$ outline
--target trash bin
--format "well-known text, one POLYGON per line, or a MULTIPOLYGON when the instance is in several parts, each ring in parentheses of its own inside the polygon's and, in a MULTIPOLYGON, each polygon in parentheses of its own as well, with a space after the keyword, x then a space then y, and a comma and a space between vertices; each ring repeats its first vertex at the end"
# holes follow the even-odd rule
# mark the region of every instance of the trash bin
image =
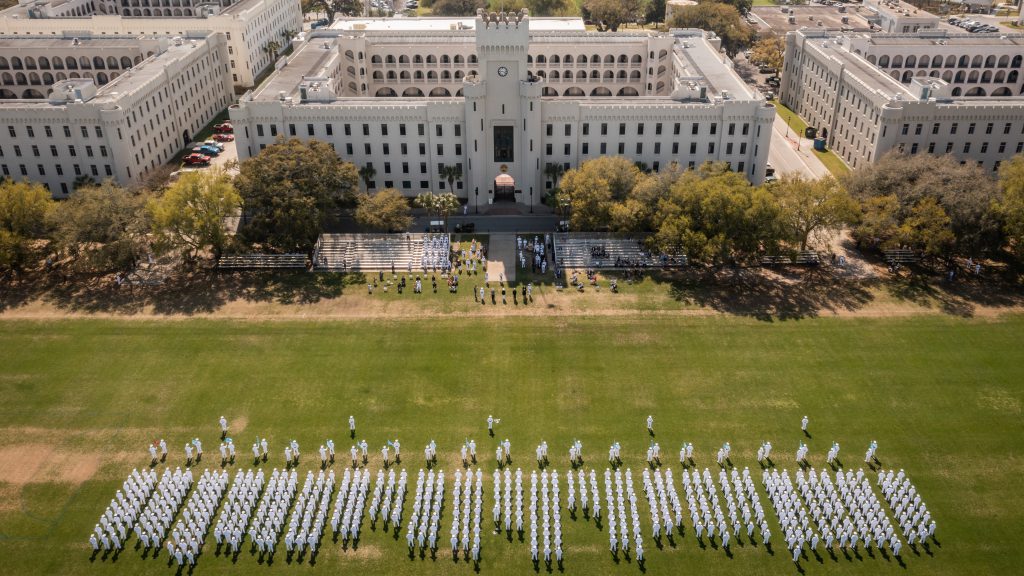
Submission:
POLYGON ((814 148, 816 151, 825 152, 826 150, 826 139, 822 137, 814 138, 814 148))
POLYGON ((805 135, 804 133, 805 138, 812 139, 816 138, 817 134, 817 129, 813 127, 807 127, 805 130, 805 135))

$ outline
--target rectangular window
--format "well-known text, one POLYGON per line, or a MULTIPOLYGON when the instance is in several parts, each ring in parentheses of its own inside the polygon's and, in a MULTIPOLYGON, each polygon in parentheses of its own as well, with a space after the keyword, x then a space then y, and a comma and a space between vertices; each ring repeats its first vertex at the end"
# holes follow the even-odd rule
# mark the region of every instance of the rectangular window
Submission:
POLYGON ((545 124, 545 128, 546 136, 550 137, 553 136, 553 124, 545 124))
POLYGON ((717 123, 711 123, 710 128, 710 134, 714 136, 717 132, 717 123))
POLYGON ((88 138, 88 130, 86 126, 81 126, 80 129, 81 133, 84 138, 88 138))
POLYGON ((423 124, 418 124, 418 135, 421 136, 425 136, 425 125, 423 124))
POLYGON ((569 143, 565 143, 567 144, 564 144, 564 155, 569 156, 571 151, 571 146, 569 143))
POLYGON ((270 127, 270 133, 272 137, 276 137, 278 135, 277 126, 276 124, 272 124, 268 126, 270 127))
POLYGON ((658 122, 660 123, 656 123, 655 128, 655 135, 661 135, 663 127, 662 128, 662 123, 658 122))
POLYGON ((661 153, 661 143, 659 142, 655 142, 654 147, 654 154, 656 154, 656 155, 661 153))
POLYGON ((625 154, 625 143, 621 142, 619 143, 618 144, 617 152, 620 156, 621 155, 625 154))
POLYGON ((959 124, 955 122, 951 124, 951 127, 950 134, 953 135, 957 133, 958 125, 959 124))
POLYGON ((980 151, 982 154, 987 153, 988 143, 989 142, 983 142, 981 146, 981 150, 980 151))
POLYGON ((986 134, 992 134, 993 129, 994 125, 993 123, 988 123, 986 127, 986 134))
POLYGON ((619 126, 619 135, 625 135, 626 133, 626 124, 624 123, 620 123, 619 126))
POLYGON ((953 143, 949 142, 951 143, 947 143, 945 151, 946 154, 952 153, 953 149, 953 143))
POLYGON ((729 123, 727 133, 730 137, 731 136, 735 135, 735 123, 729 123))
POLYGON ((693 135, 698 135, 699 133, 699 125, 698 123, 694 123, 692 124, 691 133, 693 135))
POLYGON ((582 155, 588 155, 589 153, 589 146, 587 142, 583 142, 582 145, 581 151, 582 155))
POLYGON ((63 126, 63 130, 65 138, 70 138, 71 136, 71 131, 69 126, 63 126))
POLYGON ((391 172, 391 163, 389 162, 384 162, 384 173, 386 174, 390 174, 391 172))
POLYGON ((708 146, 708 154, 714 154, 715 148, 715 146, 713 142, 710 142, 708 146))
POLYGON ((384 143, 382 146, 382 151, 384 156, 388 156, 390 153, 390 147, 388 143, 384 143))
POLYGON ((424 143, 419 143, 418 148, 420 156, 421 155, 426 155, 426 144, 424 143))
POLYGON ((437 155, 439 156, 443 156, 444 154, 443 148, 443 144, 438 143, 436 146, 437 150, 437 155))
POLYGON ((599 153, 603 155, 607 153, 607 145, 605 142, 601 142, 600 145, 600 151, 599 153))
POLYGON ((679 152, 679 143, 677 142, 673 142, 672 145, 672 155, 677 155, 679 152))
POLYGON ((971 123, 969 124, 968 133, 969 135, 973 135, 975 131, 975 127, 976 125, 975 123, 971 123))
POLYGON ((364 143, 364 151, 367 156, 371 155, 372 152, 370 143, 364 143))
POLYGON ((50 145, 51 156, 56 157, 58 154, 57 146, 55 145, 50 145))
POLYGON ((901 135, 907 135, 909 130, 909 124, 903 124, 901 130, 901 135))
POLYGON ((325 126, 325 130, 327 135, 329 136, 333 136, 333 125, 329 123, 328 122, 325 126))
POLYGON ((493 130, 493 138, 494 162, 514 162, 514 131, 512 126, 495 126, 493 130))
POLYGON ((32 126, 27 126, 26 129, 28 137, 33 138, 34 138, 34 130, 32 126))
POLYGON ((583 123, 582 126, 582 135, 586 136, 589 135, 589 123, 583 123))
POLYGON ((369 125, 364 123, 363 125, 362 123, 362 130, 363 136, 369 136, 370 134, 370 130, 369 125))
POLYGON ((637 126, 637 134, 639 135, 643 135, 644 133, 644 124, 642 123, 638 123, 637 126))
POLYGON ((403 123, 399 125, 399 132, 400 136, 406 136, 406 125, 403 123))
POLYGON ((313 136, 315 135, 314 124, 307 124, 307 135, 309 136, 313 136))
POLYGON ((968 152, 969 154, 970 150, 971 143, 967 142, 969 143, 965 143, 963 149, 963 153, 967 154, 968 152))
POLYGON ((934 123, 932 129, 932 133, 933 135, 937 135, 939 130, 939 125, 938 123, 934 123))
POLYGON ((351 136, 351 125, 347 123, 345 124, 344 125, 344 135, 347 136, 351 136))
POLYGON ((388 134, 388 125, 386 124, 382 124, 380 125, 381 135, 383 136, 387 136, 388 134))
POLYGON ((748 135, 749 133, 749 123, 744 123, 742 126, 742 135, 748 135))
POLYGON ((640 156, 643 152, 642 145, 643 147, 642 143, 638 142, 637 144, 636 142, 636 151, 635 153, 640 156))
POLYGON ((934 153, 935 149, 935 143, 933 142, 928 144, 928 153, 934 153))
MULTIPOLYGON (((52 136, 52 131, 50 126, 44 126, 44 132, 47 138, 51 138, 52 136)), ((1007 131, 1004 133, 1008 133, 1009 125, 1008 123, 1007 125, 1007 131)))
POLYGON ((571 124, 565 124, 564 127, 564 134, 567 138, 571 136, 571 124))
POLYGON ((346 143, 346 155, 351 156, 355 153, 353 151, 353 147, 352 143, 346 143))
POLYGON ((601 126, 600 135, 604 136, 607 135, 608 131, 608 127, 607 123, 602 123, 601 126))
POLYGON ((731 155, 733 150, 733 143, 729 142, 731 143, 727 143, 726 152, 727 155, 731 155))
POLYGON ((915 129, 915 135, 921 135, 922 133, 923 125, 921 124, 916 124, 915 129))
POLYGON ((408 144, 404 142, 400 144, 400 153, 404 156, 408 154, 407 145, 408 144))
POLYGON ((697 144, 696 142, 692 142, 691 141, 690 146, 689 154, 693 155, 697 153, 697 144))
POLYGON ((436 126, 435 124, 435 132, 437 137, 443 137, 443 127, 441 124, 437 124, 436 126))

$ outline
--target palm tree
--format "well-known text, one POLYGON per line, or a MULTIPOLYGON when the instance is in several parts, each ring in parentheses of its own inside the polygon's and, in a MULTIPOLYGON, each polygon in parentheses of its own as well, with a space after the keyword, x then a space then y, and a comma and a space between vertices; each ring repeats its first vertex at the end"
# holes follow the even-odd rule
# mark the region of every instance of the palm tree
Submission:
POLYGON ((439 172, 441 177, 448 181, 449 191, 454 192, 454 181, 461 181, 463 176, 461 167, 457 165, 442 165, 439 172))
POLYGON ((284 46, 290 44, 292 39, 294 38, 297 33, 295 30, 289 29, 285 29, 281 31, 283 39, 284 46))
POLYGON ((359 175, 363 181, 368 192, 370 187, 370 183, 376 175, 376 170, 371 165, 367 165, 359 168, 359 175))
POLYGON ((553 182, 553 188, 558 188, 559 179, 565 172, 564 165, 559 163, 546 163, 544 170, 545 175, 553 182))
POLYGON ((272 61, 276 60, 278 52, 280 51, 281 46, 278 42, 274 40, 270 40, 263 48, 263 52, 269 54, 270 58, 272 61))

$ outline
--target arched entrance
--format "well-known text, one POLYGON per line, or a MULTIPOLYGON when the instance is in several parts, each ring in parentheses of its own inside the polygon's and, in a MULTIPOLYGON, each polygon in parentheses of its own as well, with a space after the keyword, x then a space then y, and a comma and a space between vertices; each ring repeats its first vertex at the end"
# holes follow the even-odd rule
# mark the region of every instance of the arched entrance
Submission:
POLYGON ((494 202, 515 202, 515 181, 513 177, 505 172, 497 176, 494 181, 494 202))

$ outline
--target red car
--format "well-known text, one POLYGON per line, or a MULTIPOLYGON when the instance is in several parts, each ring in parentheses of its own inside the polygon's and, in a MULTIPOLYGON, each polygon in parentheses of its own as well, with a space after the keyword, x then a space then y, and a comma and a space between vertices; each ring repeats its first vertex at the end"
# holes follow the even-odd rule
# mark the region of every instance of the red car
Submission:
POLYGON ((214 140, 218 142, 230 142, 235 140, 233 134, 227 133, 218 133, 213 136, 214 140))
POLYGON ((208 156, 196 153, 192 153, 184 157, 183 161, 185 165, 194 166, 208 166, 210 163, 210 157, 208 156))
POLYGON ((216 124, 213 128, 215 133, 224 133, 226 134, 233 133, 233 126, 229 123, 222 123, 220 124, 216 124))

